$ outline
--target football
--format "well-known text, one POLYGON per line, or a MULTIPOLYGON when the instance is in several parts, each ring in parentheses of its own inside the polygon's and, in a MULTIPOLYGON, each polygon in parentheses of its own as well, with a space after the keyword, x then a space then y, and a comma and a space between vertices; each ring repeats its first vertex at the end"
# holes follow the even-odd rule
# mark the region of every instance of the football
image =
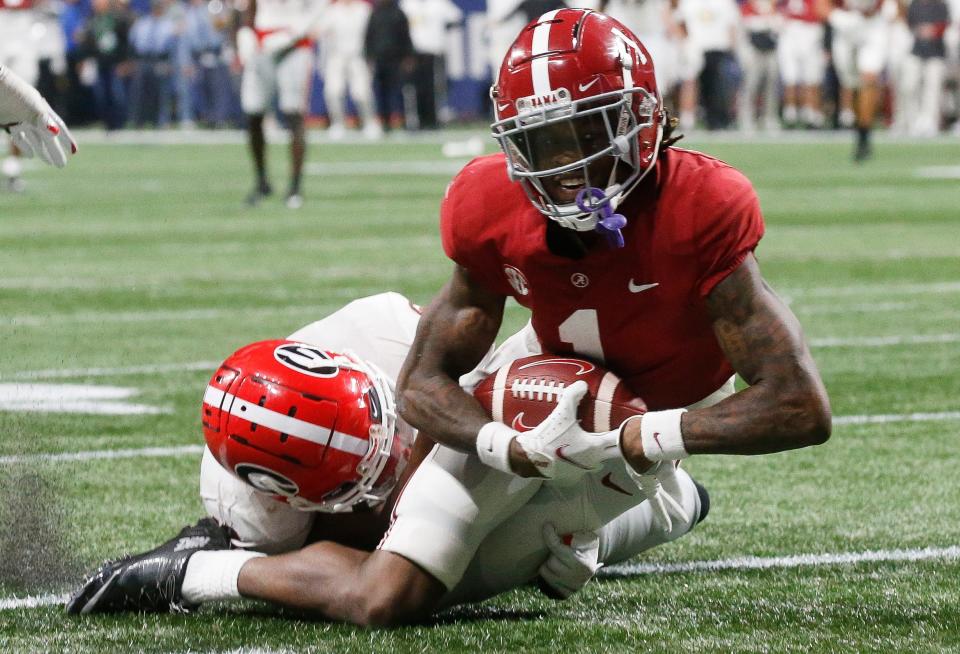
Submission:
POLYGON ((629 417, 641 415, 647 411, 644 401, 629 390, 618 376, 594 363, 581 359, 548 354, 542 354, 514 360, 482 380, 474 390, 474 395, 493 420, 504 423, 521 432, 531 430, 547 417, 554 408, 564 388, 579 380, 585 381, 589 388, 578 408, 578 418, 582 427, 588 431, 599 432, 613 430, 629 417))

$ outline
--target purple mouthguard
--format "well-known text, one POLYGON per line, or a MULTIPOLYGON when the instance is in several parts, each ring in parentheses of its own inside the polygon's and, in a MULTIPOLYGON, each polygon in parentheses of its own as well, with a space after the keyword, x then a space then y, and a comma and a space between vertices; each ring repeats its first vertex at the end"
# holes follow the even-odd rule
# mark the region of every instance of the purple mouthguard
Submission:
POLYGON ((589 213, 596 213, 599 219, 594 230, 605 236, 609 247, 614 248, 624 248, 624 238, 621 230, 626 226, 626 218, 622 215, 614 212, 608 201, 603 201, 604 193, 601 189, 594 187, 586 187, 580 190, 576 198, 576 204, 580 210, 589 213))

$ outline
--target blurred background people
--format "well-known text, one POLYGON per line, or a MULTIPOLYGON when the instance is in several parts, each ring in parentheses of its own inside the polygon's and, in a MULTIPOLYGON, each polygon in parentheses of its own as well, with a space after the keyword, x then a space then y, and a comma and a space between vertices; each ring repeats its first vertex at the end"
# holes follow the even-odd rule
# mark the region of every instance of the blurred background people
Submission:
POLYGON ((738 103, 738 123, 741 130, 751 133, 755 129, 758 115, 762 117, 763 130, 774 131, 779 128, 779 76, 777 56, 777 48, 781 19, 772 0, 746 0, 741 6, 743 21, 743 33, 738 50, 743 76, 743 82, 738 103))
POLYGON ((800 127, 817 128, 822 126, 824 121, 821 104, 821 90, 824 82, 825 66, 824 39, 824 21, 830 10, 829 0, 787 0, 779 7, 783 18, 783 26, 777 49, 778 64, 783 87, 783 122, 788 127, 800 127))
POLYGON ((871 136, 880 102, 880 77, 886 65, 890 23, 882 12, 883 0, 843 0, 843 4, 831 10, 829 18, 833 31, 831 48, 835 69, 841 85, 840 101, 841 109, 841 124, 846 124, 846 118, 852 111, 855 117, 856 138, 853 157, 856 162, 862 162, 872 156, 871 136))
POLYGON ((174 71, 177 41, 173 19, 167 13, 167 0, 151 0, 151 13, 138 17, 132 24, 128 37, 133 59, 133 67, 129 99, 131 124, 137 128, 149 122, 159 127, 168 127, 172 115, 174 96, 174 71))
POLYGON ((679 30, 673 18, 669 0, 602 0, 599 9, 623 23, 635 33, 649 52, 655 64, 655 73, 658 87, 665 98, 670 97, 672 89, 680 82, 678 66, 677 67, 679 30))
POLYGON ((128 15, 120 5, 112 0, 92 0, 92 15, 81 30, 80 43, 85 61, 81 65, 81 83, 90 82, 97 107, 97 115, 108 131, 122 128, 127 118, 127 82, 131 69, 128 38, 130 28, 128 15))
POLYGON ((243 75, 241 87, 241 104, 248 121, 248 142, 255 173, 255 185, 246 198, 247 206, 256 206, 273 192, 267 176, 264 118, 276 98, 277 105, 290 134, 290 180, 284 203, 291 209, 299 209, 304 202, 301 192, 303 164, 306 152, 304 121, 311 76, 314 64, 314 43, 310 35, 318 25, 321 17, 322 4, 311 0, 249 0, 243 26, 237 36, 238 55, 243 64, 243 75))
POLYGON ((371 72, 364 56, 364 41, 371 12, 371 5, 365 0, 332 0, 324 11, 320 31, 321 53, 321 67, 324 84, 324 97, 330 122, 328 135, 333 139, 342 139, 346 132, 346 107, 348 91, 361 120, 364 138, 379 139, 383 131, 375 116, 371 72))
POLYGON ((373 85, 377 110, 384 130, 403 126, 404 120, 402 89, 403 78, 412 72, 414 65, 414 50, 407 18, 395 0, 376 0, 368 22, 364 40, 364 54, 373 71, 373 85))
POLYGON ((737 81, 737 67, 734 51, 740 25, 740 10, 734 0, 679 0, 676 11, 676 17, 683 33, 682 72, 683 79, 680 97, 680 125, 685 128, 692 128, 696 121, 696 113, 702 100, 706 127, 711 130, 728 128, 731 124, 733 99, 737 81))
POLYGON ((413 107, 413 111, 407 110, 407 126, 413 129, 436 129, 440 124, 438 107, 444 106, 446 95, 446 70, 444 57, 448 30, 462 21, 464 12, 450 0, 401 0, 400 7, 408 19, 411 38, 415 53, 414 65, 411 77, 414 94, 405 94, 405 103, 413 107))
POLYGON ((229 14, 221 5, 215 14, 207 0, 191 0, 185 12, 180 56, 184 82, 190 90, 188 107, 182 107, 181 122, 197 120, 206 127, 225 127, 232 122, 233 116, 231 95, 233 91, 227 60, 230 24, 229 14))
POLYGON ((908 71, 908 98, 912 98, 910 115, 916 116, 909 128, 910 133, 917 136, 933 136, 939 132, 941 119, 941 104, 946 66, 946 50, 945 35, 950 22, 950 9, 944 0, 912 0, 907 11, 907 23, 913 38, 912 48, 907 59, 908 71))

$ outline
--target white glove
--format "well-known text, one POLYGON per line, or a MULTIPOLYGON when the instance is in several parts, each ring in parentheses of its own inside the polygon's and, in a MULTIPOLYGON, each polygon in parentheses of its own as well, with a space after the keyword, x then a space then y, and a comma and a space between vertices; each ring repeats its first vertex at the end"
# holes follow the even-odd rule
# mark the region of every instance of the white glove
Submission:
POLYGON ((58 167, 65 167, 69 155, 76 153, 77 146, 63 120, 51 108, 38 91, 0 63, 0 126, 7 129, 15 146, 27 157, 31 157, 35 154, 48 164, 58 167))
POLYGON ((541 590, 554 599, 565 599, 579 590, 593 577, 603 564, 598 562, 599 548, 599 538, 597 533, 592 531, 581 531, 570 534, 569 544, 563 541, 552 523, 546 523, 542 529, 543 538, 551 554, 539 569, 539 576, 542 581, 541 590))
POLYGON ((516 436, 517 443, 523 448, 527 456, 545 478, 573 482, 589 472, 599 470, 604 461, 622 456, 619 447, 620 428, 608 432, 596 433, 584 431, 577 419, 577 407, 589 388, 585 382, 579 380, 563 390, 556 406, 549 416, 535 428, 516 436))
POLYGON ((638 473, 627 462, 626 469, 629 475, 637 485, 642 494, 650 503, 653 513, 654 523, 666 533, 671 532, 673 527, 671 514, 682 522, 687 522, 690 518, 681 503, 682 493, 679 480, 676 474, 676 462, 667 460, 656 463, 643 473, 638 473))

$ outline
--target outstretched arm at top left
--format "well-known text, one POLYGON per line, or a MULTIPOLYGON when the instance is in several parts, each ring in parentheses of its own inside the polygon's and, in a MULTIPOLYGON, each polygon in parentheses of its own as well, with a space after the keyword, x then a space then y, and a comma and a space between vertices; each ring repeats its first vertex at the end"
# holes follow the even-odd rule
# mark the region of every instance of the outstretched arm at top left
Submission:
POLYGON ((2 64, 0 64, 0 127, 8 131, 14 144, 25 156, 30 157, 35 154, 48 164, 58 167, 65 167, 69 156, 77 151, 77 146, 64 122, 51 108, 39 92, 2 64))

